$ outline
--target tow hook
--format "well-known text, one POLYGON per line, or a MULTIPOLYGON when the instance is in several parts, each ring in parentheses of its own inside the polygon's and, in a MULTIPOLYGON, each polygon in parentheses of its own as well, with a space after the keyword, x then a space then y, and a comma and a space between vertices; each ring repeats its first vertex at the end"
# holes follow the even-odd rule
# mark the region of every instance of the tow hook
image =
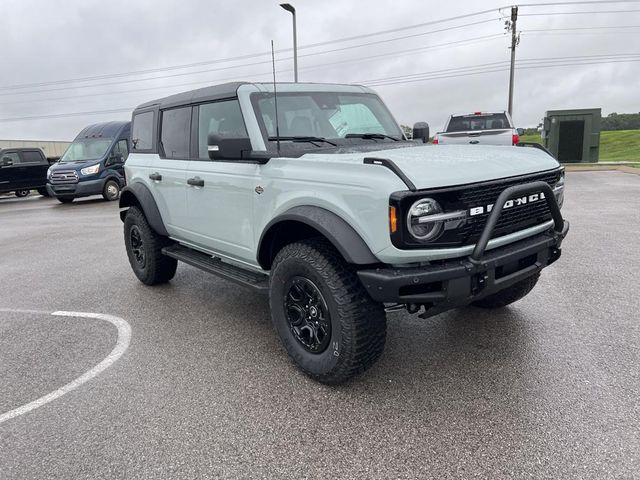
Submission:
POLYGON ((481 272, 473 277, 472 281, 472 285, 471 292, 473 296, 480 292, 486 287, 488 279, 489 278, 486 272, 481 272))

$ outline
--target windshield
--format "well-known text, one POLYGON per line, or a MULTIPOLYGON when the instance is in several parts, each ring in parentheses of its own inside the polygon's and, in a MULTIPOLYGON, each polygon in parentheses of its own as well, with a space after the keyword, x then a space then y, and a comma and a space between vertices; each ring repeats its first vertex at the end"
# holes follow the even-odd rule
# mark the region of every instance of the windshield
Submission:
POLYGON ((479 130, 504 129, 508 129, 511 128, 507 117, 504 113, 496 113, 492 114, 476 114, 460 116, 452 116, 446 130, 446 133, 453 132, 459 132, 479 130))
POLYGON ((61 158, 59 162, 70 162, 99 159, 103 157, 114 140, 110 138, 82 138, 84 139, 75 140, 69 147, 61 158))
MULTIPOLYGON (((279 132, 281 139, 317 138, 333 141, 355 137, 362 141, 374 139, 380 140, 387 138, 392 141, 403 139, 402 133, 389 112, 377 96, 373 94, 312 92, 296 93, 278 93, 278 110, 279 132)), ((272 93, 253 93, 251 97, 255 112, 268 145, 272 149, 276 134, 274 97, 272 93)))

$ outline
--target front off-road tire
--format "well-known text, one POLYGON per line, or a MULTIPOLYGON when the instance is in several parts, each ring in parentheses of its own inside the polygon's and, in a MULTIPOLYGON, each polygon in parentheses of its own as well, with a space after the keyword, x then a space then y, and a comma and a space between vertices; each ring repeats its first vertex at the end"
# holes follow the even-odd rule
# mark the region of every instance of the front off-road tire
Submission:
POLYGON ((165 283, 174 277, 177 267, 177 260, 161 254, 162 248, 172 243, 169 239, 156 233, 149 225, 144 214, 139 208, 134 206, 127 210, 124 223, 124 237, 125 245, 130 264, 134 273, 141 282, 147 285, 155 285, 165 283))
POLYGON ((526 296, 536 285, 541 273, 537 273, 491 295, 488 296, 474 302, 473 305, 483 308, 502 308, 526 296))
POLYGON ((71 196, 59 196, 57 197, 56 197, 59 202, 65 204, 73 202, 75 197, 71 196))
POLYGON ((376 362, 383 352, 386 336, 386 321, 383 305, 372 300, 362 285, 355 271, 329 243, 322 239, 311 239, 286 245, 276 256, 272 266, 270 284, 270 305, 273 323, 284 347, 295 364, 313 379, 328 384, 336 384, 344 382, 366 370, 376 362))

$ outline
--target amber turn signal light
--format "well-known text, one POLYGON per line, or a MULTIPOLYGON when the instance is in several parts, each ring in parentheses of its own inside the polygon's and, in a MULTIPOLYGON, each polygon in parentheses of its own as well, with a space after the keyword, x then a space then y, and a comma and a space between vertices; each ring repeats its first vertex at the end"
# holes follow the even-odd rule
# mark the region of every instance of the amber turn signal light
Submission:
POLYGON ((397 229, 397 223, 396 208, 392 206, 390 207, 389 208, 389 217, 390 229, 391 233, 396 233, 397 229))

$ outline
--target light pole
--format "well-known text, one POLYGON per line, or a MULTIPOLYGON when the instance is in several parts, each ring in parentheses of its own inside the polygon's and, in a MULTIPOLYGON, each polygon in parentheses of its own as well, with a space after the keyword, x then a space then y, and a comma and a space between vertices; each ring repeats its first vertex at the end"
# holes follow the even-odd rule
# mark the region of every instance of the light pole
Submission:
POLYGON ((292 5, 287 3, 282 3, 284 4, 280 4, 281 7, 292 14, 293 22, 293 47, 294 69, 294 80, 296 84, 298 81, 297 52, 297 44, 296 21, 296 10, 292 5))

